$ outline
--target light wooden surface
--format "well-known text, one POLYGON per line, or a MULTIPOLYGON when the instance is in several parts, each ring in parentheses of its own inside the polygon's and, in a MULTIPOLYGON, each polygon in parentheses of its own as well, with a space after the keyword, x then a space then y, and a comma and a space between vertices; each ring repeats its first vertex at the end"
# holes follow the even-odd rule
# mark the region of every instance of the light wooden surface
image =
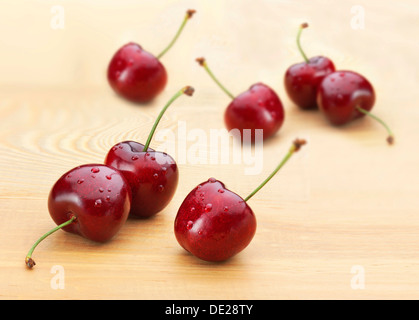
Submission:
MULTIPOLYGON (((419 45, 417 41, 419 4, 415 1, 273 1, 103 1, 25 1, 3 0, 0 5, 0 264, 0 299, 326 299, 419 298, 419 183, 418 120, 419 45), (193 98, 181 97, 166 113, 157 129, 171 128, 177 135, 173 145, 185 138, 176 133, 180 121, 190 129, 223 129, 222 114, 229 100, 193 60, 203 55, 221 81, 236 95, 260 80, 276 90, 286 108, 286 120, 279 134, 263 146, 263 170, 256 176, 244 175, 245 164, 205 164, 209 154, 200 156, 201 163, 179 163, 181 173, 178 190, 171 204, 153 219, 142 221, 130 219, 112 242, 99 245, 75 235, 58 232, 43 242, 33 254, 37 264, 31 272, 24 266, 24 257, 35 239, 55 225, 47 212, 47 196, 52 185, 65 171, 84 163, 103 162, 107 149, 125 138, 144 142, 161 107, 181 86, 192 85, 197 90, 193 98), (201 261, 188 254, 178 245, 173 233, 173 222, 178 208, 187 193, 199 183, 213 176, 222 181, 232 190, 245 196, 272 171, 295 137, 306 138, 310 143, 293 157, 277 176, 249 202, 258 219, 257 235, 245 251, 225 263, 214 264, 201 261), (338 69, 351 69, 364 74, 374 85, 378 96, 374 112, 387 121, 395 133, 396 144, 390 148, 385 142, 385 131, 370 119, 364 119, 341 128, 332 128, 318 112, 300 112, 286 97, 282 82, 287 66, 302 60, 295 45, 296 29, 302 21, 311 24, 301 37, 308 56, 323 54, 333 59, 338 69), (110 57, 124 42, 135 41, 156 55, 169 41, 189 7, 198 11, 172 49, 162 60, 170 74, 167 89, 148 106, 136 106, 116 97, 106 83, 105 72, 110 57), (53 5, 62 5, 65 11, 65 28, 56 30, 50 27, 53 5), (353 5, 361 5, 365 12, 365 29, 351 29, 353 5), (59 265, 65 270, 65 289, 51 288, 52 268, 59 265), (354 289, 351 282, 359 273, 358 265, 364 270, 365 289, 354 289)), ((197 141, 185 141, 188 148, 197 141)), ((151 146, 158 149, 160 141, 151 146)))

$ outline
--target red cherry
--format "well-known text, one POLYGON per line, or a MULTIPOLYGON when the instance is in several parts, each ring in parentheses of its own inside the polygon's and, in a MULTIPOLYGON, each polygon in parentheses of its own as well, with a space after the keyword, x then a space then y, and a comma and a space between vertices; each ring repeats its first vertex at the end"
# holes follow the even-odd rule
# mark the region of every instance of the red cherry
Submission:
POLYGON ((109 64, 107 74, 109 84, 113 88, 116 93, 130 101, 142 103, 148 102, 158 95, 165 87, 167 82, 167 72, 160 59, 174 44, 187 22, 194 14, 196 10, 188 10, 182 23, 178 31, 173 39, 167 47, 156 57, 150 53, 142 49, 140 45, 131 42, 125 45, 115 53, 109 64))
POLYGON ((317 109, 316 97, 317 87, 325 76, 335 71, 335 67, 333 63, 329 58, 322 56, 318 56, 308 59, 301 47, 300 42, 300 37, 303 29, 309 26, 305 23, 300 26, 300 27, 297 37, 297 46, 305 61, 293 65, 288 68, 285 74, 284 81, 286 91, 290 99, 298 106, 302 109, 317 109))
POLYGON ((197 58, 196 60, 207 72, 210 76, 219 86, 232 100, 226 109, 224 116, 225 124, 228 130, 238 129, 244 142, 255 142, 257 137, 257 129, 263 130, 262 135, 263 140, 270 138, 280 129, 284 121, 285 114, 283 106, 281 101, 277 94, 269 87, 265 84, 259 83, 254 84, 246 91, 236 97, 233 96, 215 77, 209 68, 204 58, 197 58), (250 131, 250 138, 246 134, 246 129, 250 131))
POLYGON ((50 192, 48 202, 48 207, 51 217, 58 226, 45 234, 38 240, 30 250, 25 260, 27 266, 31 268, 36 264, 31 257, 36 246, 45 238, 59 229, 76 234, 96 242, 106 242, 116 235, 127 219, 131 203, 131 191, 125 178, 120 172, 110 167, 100 164, 87 164, 75 168, 62 175, 53 186, 50 192))
POLYGON ((382 124, 388 132, 388 136, 387 140, 390 145, 394 140, 393 134, 387 125, 380 119, 370 112, 374 105, 375 99, 375 94, 373 86, 365 77, 358 73, 351 71, 337 71, 326 76, 318 87, 317 98, 317 102, 321 111, 326 117, 330 123, 337 126, 345 124, 349 122, 367 115, 373 118, 382 124))
POLYGON ((170 155, 149 148, 150 143, 159 122, 164 113, 174 100, 183 94, 193 95, 193 87, 185 87, 176 94, 166 105, 162 110, 156 120, 145 145, 139 143, 134 141, 126 141, 118 143, 109 150, 105 160, 106 165, 116 168, 124 175, 127 180, 132 192, 132 202, 130 215, 136 217, 147 218, 156 214, 165 208, 173 197, 177 187, 179 176, 178 168, 174 159, 170 155))
POLYGON ((223 183, 213 178, 199 185, 189 193, 179 208, 174 224, 174 231, 177 240, 182 247, 193 255, 205 261, 223 261, 228 259, 242 251, 249 245, 255 234, 257 224, 255 216, 251 208, 248 206, 247 201, 263 187, 280 169, 288 160, 306 141, 296 139, 288 153, 277 167, 249 196, 244 199, 237 194, 227 189, 223 183))

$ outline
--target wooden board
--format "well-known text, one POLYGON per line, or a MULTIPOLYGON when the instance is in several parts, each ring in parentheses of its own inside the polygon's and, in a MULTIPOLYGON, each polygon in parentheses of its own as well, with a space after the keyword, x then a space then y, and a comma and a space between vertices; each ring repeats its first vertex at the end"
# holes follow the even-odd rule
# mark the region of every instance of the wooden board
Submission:
POLYGON ((59 3, 64 10, 64 29, 53 29, 56 1, 21 1, 3 0, 0 5, 0 215, 0 299, 372 299, 419 299, 419 183, 418 120, 419 46, 415 38, 419 31, 417 1, 363 1, 352 2, 308 1, 88 1, 74 0, 59 3), (229 101, 193 59, 204 55, 220 80, 236 95, 260 80, 275 89, 284 103, 286 119, 281 131, 264 145, 262 167, 257 175, 245 175, 246 163, 209 164, 210 146, 200 145, 207 152, 179 162, 180 180, 174 199, 165 210, 150 220, 129 220, 114 240, 100 245, 61 231, 48 238, 35 251, 36 268, 28 270, 23 263, 26 253, 37 238, 54 226, 47 209, 48 192, 55 181, 67 170, 84 163, 102 162, 109 148, 117 142, 128 139, 144 142, 155 118, 166 101, 185 84, 196 88, 194 97, 180 97, 164 116, 157 130, 171 129, 175 136, 167 141, 153 141, 153 147, 172 146, 177 160, 182 154, 178 144, 184 143, 188 150, 199 145, 191 132, 224 129, 223 112, 229 101), (193 187, 211 177, 221 180, 233 191, 246 196, 270 173, 296 137, 306 138, 309 143, 249 203, 257 216, 258 228, 254 239, 247 249, 227 262, 214 264, 198 260, 184 251, 178 244, 173 233, 174 218, 183 199, 193 187), (294 42, 297 29, 301 22, 308 22, 311 27, 303 32, 302 43, 308 55, 325 55, 332 58, 338 68, 362 72, 373 84, 378 94, 374 112, 387 121, 395 133, 396 143, 391 147, 385 144, 385 130, 371 119, 363 119, 341 128, 331 127, 318 112, 302 112, 291 103, 284 91, 283 76, 289 65, 302 61, 294 42), (162 94, 147 106, 136 106, 117 97, 109 88, 105 75, 109 59, 120 46, 129 41, 139 42, 146 50, 156 54, 170 41, 184 14, 190 7, 199 11, 188 24, 175 46, 162 59, 169 73, 168 85, 162 94), (364 28, 358 29, 355 19, 362 9, 364 13, 364 28), (62 289, 56 287, 57 274, 64 275, 62 289), (187 137, 179 131, 179 127, 186 127, 187 137))

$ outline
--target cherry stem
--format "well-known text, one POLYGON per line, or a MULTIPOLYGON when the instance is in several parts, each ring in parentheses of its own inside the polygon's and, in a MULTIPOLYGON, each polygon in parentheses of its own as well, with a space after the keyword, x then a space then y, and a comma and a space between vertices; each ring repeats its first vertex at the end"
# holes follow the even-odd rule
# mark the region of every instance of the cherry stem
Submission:
POLYGON ((52 229, 39 238, 31 248, 28 253, 25 259, 25 263, 29 269, 36 265, 35 261, 31 258, 32 255, 34 250, 40 242, 44 240, 45 238, 64 227, 72 223, 76 220, 76 216, 72 216, 70 219, 52 229))
POLYGON ((197 58, 196 60, 206 71, 209 75, 220 88, 232 99, 234 99, 235 98, 233 94, 224 87, 214 75, 210 69, 209 68, 204 58, 197 58))
POLYGON ((309 61, 308 57, 306 55, 303 50, 301 46, 300 41, 301 34, 303 30, 304 29, 308 27, 308 25, 307 23, 303 23, 302 25, 301 23, 297 36, 297 44, 298 48, 306 63, 310 62, 309 61))
POLYGON ((361 108, 362 107, 356 107, 357 110, 362 113, 374 119, 384 126, 388 133, 387 141, 390 145, 394 143, 394 136, 391 130, 385 122, 373 114, 366 110, 361 108))
POLYGON ((266 185, 268 181, 270 181, 272 178, 283 166, 291 157, 294 153, 298 151, 302 146, 306 144, 306 141, 301 139, 296 139, 286 155, 276 168, 253 192, 247 196, 244 200, 246 202, 259 191, 262 187, 266 185))
POLYGON ((146 152, 148 149, 153 136, 156 130, 157 126, 161 119, 163 115, 170 105, 179 97, 183 94, 185 94, 189 96, 192 96, 194 92, 194 88, 190 86, 186 86, 176 93, 167 103, 161 111, 156 119, 154 124, 151 130, 147 140, 143 149, 143 152, 146 152))
POLYGON ((180 35, 187 22, 193 15, 196 11, 191 9, 187 11, 184 19, 180 27, 172 40, 169 44, 157 57, 157 59, 160 59, 166 52, 170 50, 170 49, 174 44, 180 35))

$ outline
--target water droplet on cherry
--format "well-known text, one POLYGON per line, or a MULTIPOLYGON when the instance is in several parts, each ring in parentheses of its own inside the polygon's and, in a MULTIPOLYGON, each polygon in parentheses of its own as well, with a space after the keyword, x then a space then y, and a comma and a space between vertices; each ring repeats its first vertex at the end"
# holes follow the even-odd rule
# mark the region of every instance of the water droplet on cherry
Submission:
POLYGON ((102 203, 103 202, 99 199, 97 199, 94 204, 95 207, 101 207, 102 203))
POLYGON ((189 231, 193 226, 193 221, 188 221, 187 225, 186 226, 186 227, 189 231))

